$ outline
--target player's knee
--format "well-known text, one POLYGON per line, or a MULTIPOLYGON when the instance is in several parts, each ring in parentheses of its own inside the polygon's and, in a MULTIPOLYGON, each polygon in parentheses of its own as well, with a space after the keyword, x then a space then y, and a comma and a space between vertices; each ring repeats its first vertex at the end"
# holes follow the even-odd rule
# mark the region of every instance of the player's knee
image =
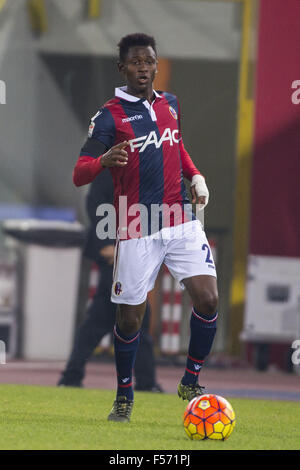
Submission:
POLYGON ((118 324, 118 325, 120 329, 124 334, 128 336, 133 334, 137 332, 140 328, 141 326, 141 322, 138 316, 130 316, 130 317, 119 319, 118 324))
POLYGON ((198 297, 197 302, 194 302, 194 306, 198 312, 203 314, 204 315, 212 316, 216 313, 218 304, 218 295, 216 292, 208 291, 204 291, 206 292, 201 292, 198 297))

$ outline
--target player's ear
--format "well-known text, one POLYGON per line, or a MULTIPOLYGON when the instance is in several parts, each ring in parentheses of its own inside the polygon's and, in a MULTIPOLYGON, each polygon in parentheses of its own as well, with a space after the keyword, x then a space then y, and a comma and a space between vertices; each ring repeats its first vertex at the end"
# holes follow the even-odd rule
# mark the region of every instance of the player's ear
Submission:
POLYGON ((124 72, 124 64, 121 62, 117 62, 117 67, 119 72, 122 73, 124 72))

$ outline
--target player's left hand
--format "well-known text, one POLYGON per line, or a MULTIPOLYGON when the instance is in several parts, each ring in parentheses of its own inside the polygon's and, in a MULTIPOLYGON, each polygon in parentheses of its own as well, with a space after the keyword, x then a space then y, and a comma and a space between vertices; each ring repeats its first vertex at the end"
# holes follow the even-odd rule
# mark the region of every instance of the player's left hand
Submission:
POLYGON ((192 204, 197 203, 200 207, 198 208, 202 211, 207 204, 208 204, 209 198, 209 192, 206 184, 205 179, 202 175, 194 175, 191 182, 191 186, 190 188, 192 199, 192 204))

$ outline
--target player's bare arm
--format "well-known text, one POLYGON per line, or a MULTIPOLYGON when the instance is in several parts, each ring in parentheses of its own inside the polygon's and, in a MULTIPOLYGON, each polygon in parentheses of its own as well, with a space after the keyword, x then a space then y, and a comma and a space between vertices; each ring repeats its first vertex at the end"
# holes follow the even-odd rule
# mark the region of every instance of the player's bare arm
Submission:
POLYGON ((129 144, 129 142, 125 141, 123 142, 118 144, 110 148, 101 158, 101 163, 102 167, 112 167, 117 166, 119 167, 126 166, 128 161, 128 154, 126 150, 124 150, 129 144))

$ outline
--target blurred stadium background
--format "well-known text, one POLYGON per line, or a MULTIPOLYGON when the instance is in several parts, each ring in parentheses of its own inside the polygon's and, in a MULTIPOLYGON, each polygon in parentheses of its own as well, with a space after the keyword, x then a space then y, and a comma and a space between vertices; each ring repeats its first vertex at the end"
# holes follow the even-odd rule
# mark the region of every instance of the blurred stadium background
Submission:
MULTIPOLYGON (((72 181, 72 170, 80 148, 86 137, 89 119, 122 83, 116 67, 116 45, 122 35, 139 31, 156 36, 160 60, 156 87, 177 94, 181 100, 184 142, 195 163, 206 177, 211 196, 205 215, 205 228, 214 250, 217 265, 221 312, 218 333, 208 367, 238 367, 299 373, 299 366, 291 360, 293 340, 300 339, 300 235, 298 174, 300 169, 299 102, 297 92, 300 80, 298 67, 300 34, 297 22, 300 14, 300 6, 297 0, 140 0, 0 0, 0 217, 1 227, 0 250, 0 340, 5 344, 7 365, 16 361, 64 361, 68 357, 76 327, 82 319, 98 273, 81 257, 81 246, 87 221, 84 207, 86 188, 74 188, 72 181)), ((149 296, 152 307, 151 331, 153 336, 158 364, 180 364, 187 348, 190 304, 166 272, 162 270, 154 290, 149 296)), ((109 337, 105 339, 95 351, 93 360, 100 362, 112 354, 109 337)))

